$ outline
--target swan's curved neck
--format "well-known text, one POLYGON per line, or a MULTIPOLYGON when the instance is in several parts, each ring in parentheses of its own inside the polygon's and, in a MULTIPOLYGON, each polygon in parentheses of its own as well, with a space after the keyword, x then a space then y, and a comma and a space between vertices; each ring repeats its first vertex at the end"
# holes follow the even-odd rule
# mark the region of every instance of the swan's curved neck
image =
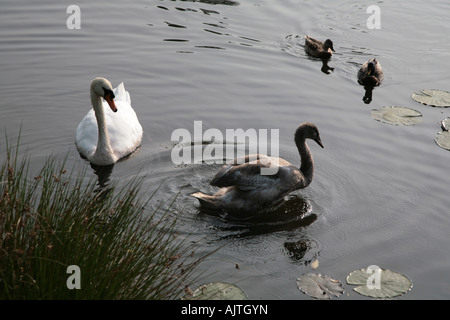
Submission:
POLYGON ((103 109, 101 97, 91 91, 91 102, 94 109, 95 115, 97 120, 98 130, 98 138, 97 147, 95 152, 93 156, 95 158, 104 158, 111 157, 113 153, 112 150, 108 134, 108 130, 106 124, 104 111, 103 109))
POLYGON ((312 181, 313 178, 314 164, 313 158, 309 148, 304 137, 296 137, 295 142, 296 143, 301 160, 301 165, 299 170, 302 172, 303 176, 303 183, 304 187, 308 186, 312 181))

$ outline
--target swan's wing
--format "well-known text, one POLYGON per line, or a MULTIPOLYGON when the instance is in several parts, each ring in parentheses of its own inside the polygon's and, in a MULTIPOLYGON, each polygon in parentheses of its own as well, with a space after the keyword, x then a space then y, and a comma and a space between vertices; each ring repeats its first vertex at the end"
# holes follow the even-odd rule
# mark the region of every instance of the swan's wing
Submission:
POLYGON ((121 158, 134 151, 140 145, 143 134, 143 130, 141 125, 133 108, 126 101, 116 101, 117 111, 115 114, 106 104, 103 105, 105 112, 105 117, 108 129, 108 133, 112 149, 117 156, 121 158))
POLYGON ((264 176, 260 174, 262 165, 253 163, 247 163, 243 164, 234 166, 226 165, 222 167, 213 179, 210 184, 214 186, 221 187, 235 186, 242 190, 252 190, 260 188, 266 188, 276 184, 277 180, 276 175, 270 175, 264 176))
POLYGON ((249 155, 248 155, 236 158, 229 162, 228 161, 228 165, 230 165, 234 166, 246 163, 253 162, 260 160, 261 160, 264 162, 269 162, 271 158, 266 155, 262 154, 251 154, 249 155))
POLYGON ((270 188, 280 183, 280 178, 283 173, 283 164, 289 164, 288 162, 282 159, 269 157, 262 155, 251 155, 236 159, 233 163, 224 165, 214 177, 210 184, 214 186, 221 187, 235 186, 242 190, 253 190, 261 188, 270 188), (274 174, 261 174, 261 168, 276 168, 274 174))
POLYGON ((125 90, 124 83, 122 82, 113 90, 115 97, 115 102, 122 101, 123 101, 131 105, 131 101, 129 92, 125 90))
POLYGON ((92 108, 85 116, 79 124, 76 131, 76 136, 75 140, 78 151, 85 157, 88 158, 92 156, 96 150, 98 138, 98 127, 94 111, 92 108))

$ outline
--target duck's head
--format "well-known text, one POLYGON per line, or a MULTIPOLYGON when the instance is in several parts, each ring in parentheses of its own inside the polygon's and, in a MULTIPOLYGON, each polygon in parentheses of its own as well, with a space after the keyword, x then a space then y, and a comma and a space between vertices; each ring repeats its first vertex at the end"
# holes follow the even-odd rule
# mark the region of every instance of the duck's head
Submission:
POLYGON ((117 112, 117 108, 114 101, 115 95, 114 95, 112 86, 110 82, 110 81, 105 78, 101 77, 96 77, 98 78, 93 79, 91 83, 91 96, 93 94, 100 97, 104 98, 107 102, 113 112, 117 112))
POLYGON ((299 125, 295 133, 295 142, 300 141, 306 139, 310 139, 314 140, 317 144, 323 148, 324 148, 323 144, 322 144, 318 128, 315 124, 308 122, 299 125))
POLYGON ((331 50, 332 52, 336 52, 335 51, 333 47, 333 43, 330 39, 326 39, 326 41, 324 43, 324 48, 326 51, 330 51, 331 50))

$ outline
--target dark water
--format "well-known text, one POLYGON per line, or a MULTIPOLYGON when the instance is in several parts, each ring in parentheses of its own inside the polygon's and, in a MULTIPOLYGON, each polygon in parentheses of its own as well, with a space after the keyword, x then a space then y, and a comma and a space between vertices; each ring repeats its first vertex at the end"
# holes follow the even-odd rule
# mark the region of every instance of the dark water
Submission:
MULTIPOLYGON (((344 282, 345 293, 340 299, 361 299, 345 282, 346 275, 354 270, 375 265, 405 274, 413 281, 413 289, 400 299, 450 299, 450 257, 449 252, 450 204, 448 184, 450 153, 434 144, 440 121, 449 116, 449 111, 417 104, 410 97, 412 93, 424 89, 448 90, 448 15, 450 3, 442 0, 376 2, 381 10, 381 29, 369 29, 366 25, 368 4, 350 0, 342 1, 190 1, 76 2, 81 10, 81 29, 69 30, 67 26, 69 1, 2 1, 0 12, 0 129, 14 142, 22 126, 21 144, 33 160, 32 165, 36 171, 50 155, 62 158, 69 152, 69 164, 82 163, 74 143, 76 127, 90 107, 89 83, 95 76, 105 76, 116 86, 123 81, 144 130, 142 146, 135 155, 113 166, 109 179, 127 181, 137 175, 146 175, 142 192, 147 197, 160 187, 151 203, 154 207, 177 196, 173 208, 179 216, 180 234, 189 234, 192 240, 202 239, 198 253, 221 249, 200 265, 199 270, 205 274, 204 282, 221 281, 236 283, 253 299, 310 299, 297 289, 295 280, 304 273, 316 272, 328 275, 344 282), (311 121, 318 125, 325 149, 310 143, 316 166, 314 180, 308 188, 292 194, 278 211, 257 219, 239 220, 200 211, 196 200, 187 195, 195 191, 214 192, 209 182, 220 165, 196 164, 177 166, 171 160, 171 133, 179 127, 194 132, 194 121, 202 121, 203 129, 279 129, 279 155, 297 165, 299 161, 293 138, 293 131, 300 122, 311 121), (371 109, 392 105, 408 107, 421 111, 424 119, 416 126, 393 126, 374 121, 370 115, 371 109), (376 56, 385 70, 385 81, 374 90, 371 104, 363 103, 364 88, 357 84, 356 73, 361 63, 376 56), (305 56, 302 37, 306 34, 322 39, 332 38, 336 52, 328 64, 331 73, 322 72, 322 62, 305 56), (313 269, 310 263, 317 259, 320 267, 313 269)), ((0 149, 4 153, 5 143, 1 138, 0 149)))

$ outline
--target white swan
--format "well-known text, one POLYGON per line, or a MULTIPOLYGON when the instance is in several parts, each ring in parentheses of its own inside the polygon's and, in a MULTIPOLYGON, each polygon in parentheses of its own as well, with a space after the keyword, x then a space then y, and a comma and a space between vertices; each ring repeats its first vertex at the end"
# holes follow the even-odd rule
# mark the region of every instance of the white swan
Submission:
POLYGON ((225 210, 229 212, 249 213, 265 212, 281 201, 285 195, 295 190, 305 188, 311 183, 313 178, 314 164, 311 152, 305 140, 312 139, 323 148, 318 129, 313 123, 302 123, 296 128, 294 138, 301 160, 301 165, 299 169, 282 158, 273 158, 262 154, 248 155, 244 159, 238 158, 223 166, 209 184, 221 188, 213 195, 208 195, 201 192, 190 194, 199 200, 202 207, 218 210, 225 210), (278 169, 275 175, 261 175, 261 169, 270 167, 276 163, 278 169))
POLYGON ((76 132, 76 144, 78 151, 94 165, 109 165, 130 154, 138 148, 142 140, 143 130, 131 105, 130 95, 125 89, 122 82, 117 88, 113 89, 111 83, 105 78, 98 77, 92 80, 90 88, 90 95, 93 108, 87 113, 78 126, 76 132))

